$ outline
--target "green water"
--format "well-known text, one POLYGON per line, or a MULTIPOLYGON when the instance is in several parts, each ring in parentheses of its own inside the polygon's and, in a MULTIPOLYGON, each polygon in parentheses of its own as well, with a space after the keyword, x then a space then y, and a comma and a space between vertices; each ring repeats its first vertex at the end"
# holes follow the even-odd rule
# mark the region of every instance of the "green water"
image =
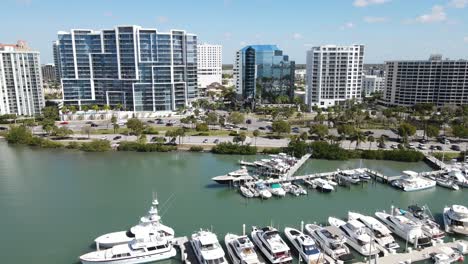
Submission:
MULTIPOLYGON (((164 222, 175 229, 177 236, 188 235, 200 228, 211 228, 223 239, 226 232, 241 233, 242 224, 262 226, 272 223, 282 229, 287 225, 298 227, 302 219, 306 222, 325 222, 328 216, 344 217, 349 209, 369 214, 379 209, 388 209, 391 204, 405 206, 411 203, 428 204, 437 218, 445 204, 461 203, 468 204, 468 190, 454 192, 439 188, 420 192, 404 193, 382 184, 370 184, 366 187, 355 186, 350 189, 340 188, 338 192, 327 194, 310 191, 308 196, 266 200, 246 200, 233 190, 211 182, 211 177, 237 169, 236 161, 242 158, 253 160, 260 157, 227 156, 196 153, 87 153, 62 150, 44 150, 10 146, 0 141, 0 249, 1 263, 33 263, 38 264, 61 263, 76 263, 80 255, 89 251, 94 238, 104 233, 123 230, 136 223, 149 207, 152 192, 156 191, 161 204, 172 196, 174 200, 162 208, 164 222)), ((397 175, 403 170, 425 171, 430 168, 423 163, 404 163, 380 161, 362 161, 362 166, 378 170, 388 175, 397 175)), ((337 161, 310 160, 300 169, 299 174, 350 168, 361 166, 359 160, 337 161)))

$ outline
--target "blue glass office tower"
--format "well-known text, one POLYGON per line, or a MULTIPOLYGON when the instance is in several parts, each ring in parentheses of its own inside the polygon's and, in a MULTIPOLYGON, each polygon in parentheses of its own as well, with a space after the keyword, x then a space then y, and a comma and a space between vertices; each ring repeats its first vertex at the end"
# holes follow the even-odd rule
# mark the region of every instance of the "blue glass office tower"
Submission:
POLYGON ((274 103, 276 98, 281 95, 286 96, 292 101, 294 93, 295 62, 289 60, 289 56, 283 54, 283 51, 279 49, 276 45, 251 45, 245 47, 237 52, 236 57, 236 61, 234 71, 236 82, 236 88, 237 92, 245 101, 250 101, 258 99, 265 103, 274 103))
POLYGON ((113 29, 99 31, 75 29, 68 32, 59 32, 56 47, 65 104, 78 105, 122 105, 124 109, 131 111, 170 111, 187 105, 189 100, 197 97, 197 36, 180 30, 172 30, 168 33, 163 33, 151 28, 143 28, 139 26, 118 26, 113 29))

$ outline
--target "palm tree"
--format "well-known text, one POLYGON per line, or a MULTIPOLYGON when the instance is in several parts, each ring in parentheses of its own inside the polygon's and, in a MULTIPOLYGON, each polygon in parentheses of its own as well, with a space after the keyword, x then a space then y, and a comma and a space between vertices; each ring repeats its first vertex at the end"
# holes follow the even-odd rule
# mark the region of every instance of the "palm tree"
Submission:
POLYGON ((357 129, 352 138, 355 139, 352 141, 356 141, 356 144, 355 149, 359 148, 358 147, 361 143, 366 141, 366 137, 363 132, 362 132, 358 130, 357 129))
POLYGON ((256 145, 256 138, 260 135, 260 131, 258 130, 254 130, 253 133, 254 138, 255 142, 255 147, 256 145))
POLYGON ((384 146, 385 144, 386 137, 383 135, 381 135, 378 139, 377 141, 380 146, 384 146))
POLYGON ((369 136, 368 136, 367 140, 369 143, 369 149, 371 149, 372 143, 375 142, 375 137, 371 135, 369 136))

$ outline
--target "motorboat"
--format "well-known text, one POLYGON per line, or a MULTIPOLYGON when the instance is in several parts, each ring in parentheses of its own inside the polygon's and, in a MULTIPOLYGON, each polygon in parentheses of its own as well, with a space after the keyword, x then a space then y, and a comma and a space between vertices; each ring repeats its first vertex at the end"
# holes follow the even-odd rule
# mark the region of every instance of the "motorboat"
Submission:
POLYGON ((308 194, 307 190, 300 185, 298 184, 293 183, 291 184, 292 188, 296 189, 297 190, 295 191, 301 195, 306 195, 308 194))
POLYGON ((443 247, 439 248, 440 253, 435 253, 431 255, 431 258, 434 262, 434 264, 448 264, 458 262, 464 262, 464 256, 458 250, 448 247, 443 247))
POLYGON ((436 223, 429 210, 426 206, 410 205, 407 210, 402 209, 398 208, 395 209, 395 214, 403 215, 413 221, 421 223, 423 233, 432 238, 433 239, 440 239, 445 237, 445 232, 441 230, 440 225, 436 223))
POLYGON ((317 187, 314 181, 312 180, 305 180, 307 179, 303 180, 305 186, 309 187, 307 188, 315 189, 317 187))
POLYGON ((323 227, 313 224, 306 224, 305 227, 305 232, 309 234, 315 241, 319 245, 323 252, 330 256, 332 258, 337 261, 348 262, 354 260, 354 257, 347 246, 345 245, 346 239, 342 234, 342 232, 337 228, 333 226, 323 227))
POLYGON ((241 169, 225 174, 227 175, 223 175, 217 176, 212 178, 212 180, 220 184, 229 184, 233 182, 243 182, 250 181, 254 179, 249 173, 247 167, 243 166, 242 165, 241 169))
POLYGON ((284 183, 282 186, 285 191, 297 197, 298 196, 302 195, 306 195, 307 193, 307 191, 303 188, 300 186, 296 184, 290 183, 284 183))
POLYGON ((367 256, 377 255, 380 251, 373 243, 372 233, 364 224, 356 220, 351 220, 347 222, 341 220, 341 219, 330 217, 328 219, 329 224, 338 228, 344 235, 347 238, 346 243, 353 248, 362 255, 367 256))
POLYGON ((357 174, 355 170, 343 170, 345 171, 340 171, 339 175, 338 173, 338 178, 342 181, 348 182, 352 184, 356 184, 360 182, 360 177, 358 172, 357 174))
POLYGON ((218 241, 217 237, 213 232, 201 230, 193 234, 192 234, 190 242, 195 256, 200 264, 228 264, 228 263, 225 257, 225 253, 218 241))
POLYGON ((373 217, 353 212, 348 212, 348 221, 353 220, 359 221, 371 230, 372 230, 377 244, 388 250, 391 249, 395 249, 399 248, 399 244, 397 243, 392 235, 392 232, 384 225, 379 221, 373 217))
POLYGON ((247 198, 253 198, 254 196, 254 194, 248 187, 244 186, 240 186, 240 189, 239 189, 243 196, 247 198))
POLYGON ((146 263, 169 259, 175 256, 177 252, 168 239, 164 236, 157 234, 146 236, 140 236, 139 234, 127 244, 119 244, 107 249, 94 251, 80 256, 80 260, 82 264, 135 264, 146 263))
POLYGON ((296 229, 288 227, 284 228, 284 233, 293 246, 295 247, 304 262, 309 263, 323 263, 323 255, 317 247, 314 240, 311 237, 296 229))
POLYGON ((464 175, 463 171, 457 168, 452 168, 448 171, 447 175, 449 178, 454 180, 456 184, 462 187, 468 188, 468 179, 466 175, 464 175))
POLYGON ((444 208, 443 212, 443 216, 445 231, 449 233, 454 233, 462 235, 468 236, 468 208, 462 205, 452 205, 452 206, 444 208))
POLYGON ((421 224, 411 220, 406 217, 402 215, 395 215, 388 214, 384 212, 376 212, 375 216, 394 233, 404 240, 416 246, 420 246, 425 247, 431 245, 431 238, 423 233, 421 224))
POLYGON ((423 190, 435 187, 436 186, 436 182, 432 180, 424 178, 419 176, 417 172, 409 171, 403 171, 403 176, 400 177, 400 179, 395 180, 391 182, 391 185, 402 190, 407 192, 423 190))
POLYGON ((457 183, 453 180, 449 178, 445 177, 434 177, 433 181, 434 180, 435 180, 437 185, 439 186, 453 190, 459 190, 460 188, 457 183))
POLYGON ((260 181, 256 183, 256 188, 258 192, 260 197, 263 199, 267 199, 272 197, 272 193, 268 190, 267 186, 262 182, 264 181, 260 181))
POLYGON ((276 264, 281 263, 292 263, 292 257, 290 251, 290 249, 280 236, 278 231, 275 228, 271 227, 258 228, 254 226, 252 229, 251 236, 254 242, 257 246, 263 253, 270 263, 276 264))
POLYGON ((329 181, 319 178, 312 180, 316 187, 319 191, 327 193, 330 192, 334 191, 334 187, 327 182, 329 181))
POLYGON ((255 247, 251 240, 246 235, 240 236, 233 234, 228 233, 225 237, 225 244, 230 258, 233 264, 263 264, 259 259, 259 257, 255 249, 255 247))
POLYGON ((372 180, 371 176, 363 169, 355 169, 355 174, 356 172, 359 176, 359 179, 364 182, 367 182, 372 180))
POLYGON ((272 185, 271 183, 270 189, 269 189, 271 193, 272 194, 276 196, 283 197, 286 195, 286 191, 282 188, 281 184, 277 183, 273 183, 272 185))
POLYGON ((339 185, 338 184, 337 182, 336 182, 332 179, 327 179, 328 184, 329 184, 334 187, 339 185))
POLYGON ((159 234, 167 238, 169 241, 173 239, 175 233, 173 229, 161 223, 161 218, 158 213, 158 206, 159 204, 157 199, 153 199, 152 204, 146 216, 141 217, 139 223, 131 228, 127 231, 122 231, 114 232, 106 234, 100 236, 94 240, 97 248, 110 248, 116 245, 122 244, 126 244, 133 240, 136 235, 145 236, 151 234, 159 234))

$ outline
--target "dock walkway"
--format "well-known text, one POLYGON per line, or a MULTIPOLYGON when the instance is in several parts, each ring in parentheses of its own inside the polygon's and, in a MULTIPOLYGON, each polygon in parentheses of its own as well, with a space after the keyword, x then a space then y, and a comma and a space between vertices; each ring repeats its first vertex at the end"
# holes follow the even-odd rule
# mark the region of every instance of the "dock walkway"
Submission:
MULTIPOLYGON (((413 250, 407 253, 402 253, 392 254, 382 257, 378 258, 377 263, 382 264, 388 264, 409 263, 413 263, 418 261, 422 261, 431 258, 431 254, 443 253, 442 248, 447 247, 456 248, 459 243, 465 244, 465 247, 468 247, 468 241, 462 240, 457 241, 448 243, 443 243, 437 244, 433 246, 425 248, 421 250, 413 250)), ((355 264, 365 264, 368 262, 359 262, 355 264)), ((468 252, 462 252, 463 254, 467 254, 468 252)))
POLYGON ((424 153, 425 159, 433 166, 441 170, 443 170, 447 168, 448 166, 447 164, 433 156, 428 154, 429 153, 424 153))

